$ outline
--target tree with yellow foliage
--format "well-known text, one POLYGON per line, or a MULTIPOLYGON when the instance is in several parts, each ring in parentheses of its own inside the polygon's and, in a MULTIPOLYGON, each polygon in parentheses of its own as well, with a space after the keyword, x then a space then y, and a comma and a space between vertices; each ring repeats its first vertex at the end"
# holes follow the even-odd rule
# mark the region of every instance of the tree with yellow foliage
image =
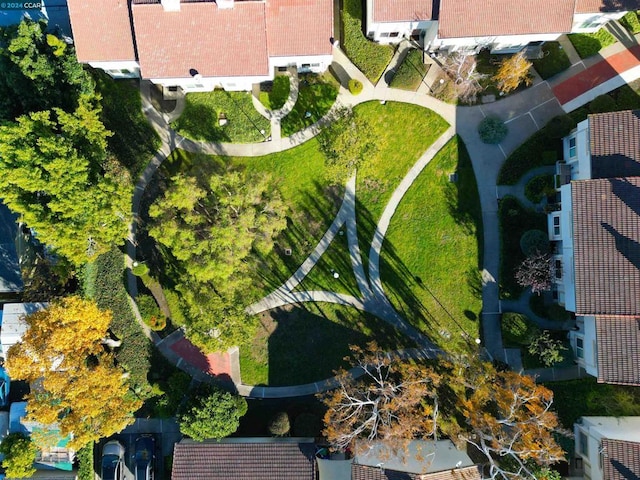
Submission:
POLYGON ((28 419, 46 424, 58 423, 63 435, 74 434, 69 446, 78 449, 88 443, 118 432, 133 422, 133 414, 141 405, 141 401, 135 398, 130 391, 127 377, 122 368, 116 365, 113 357, 103 345, 111 319, 111 312, 101 310, 92 302, 76 297, 69 297, 53 303, 46 309, 31 314, 25 317, 28 328, 21 342, 11 347, 7 355, 6 368, 12 379, 29 381, 32 392, 27 396, 28 406, 28 419))
POLYGON ((532 63, 525 58, 523 53, 520 52, 502 61, 498 70, 493 79, 497 84, 498 89, 503 93, 508 93, 517 88, 522 83, 528 86, 532 83, 529 77, 529 71, 532 63))

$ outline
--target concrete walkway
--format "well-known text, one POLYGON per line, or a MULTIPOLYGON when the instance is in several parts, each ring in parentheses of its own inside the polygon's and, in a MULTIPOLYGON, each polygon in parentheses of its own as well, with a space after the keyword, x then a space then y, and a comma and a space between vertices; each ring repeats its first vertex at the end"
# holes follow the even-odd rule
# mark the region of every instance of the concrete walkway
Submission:
MULTIPOLYGON (((251 307, 251 311, 258 312, 275 306, 304 301, 328 301, 352 306, 378 315, 404 331, 424 347, 421 354, 433 358, 442 353, 420 333, 415 331, 392 309, 384 293, 379 274, 379 257, 387 227, 400 200, 415 178, 442 145, 456 133, 462 137, 470 154, 477 181, 482 209, 484 242, 482 280, 483 311, 482 316, 483 341, 488 352, 497 358, 511 358, 503 347, 500 329, 500 315, 505 305, 501 305, 498 292, 499 244, 496 193, 496 181, 499 170, 506 157, 532 134, 563 110, 549 82, 542 82, 524 91, 491 104, 472 107, 456 107, 421 93, 390 89, 383 81, 374 86, 355 68, 339 48, 334 48, 334 62, 331 67, 342 84, 334 109, 341 105, 352 106, 371 100, 404 102, 422 106, 438 113, 450 123, 450 129, 418 161, 397 189, 379 223, 371 246, 368 282, 365 276, 357 244, 357 229, 354 216, 355 178, 350 181, 341 209, 332 225, 314 251, 296 273, 275 292, 251 307), (347 225, 351 260, 362 298, 357 298, 332 292, 293 292, 293 288, 303 279, 331 242, 337 231, 343 224, 347 225), (480 142, 477 126, 482 118, 491 114, 503 119, 509 128, 509 133, 500 145, 487 145, 480 142), (358 78, 363 84, 363 92, 357 96, 351 95, 345 87, 350 78, 358 78)), ((313 137, 329 121, 327 117, 293 136, 256 144, 219 144, 207 142, 196 142, 180 137, 167 126, 173 115, 161 115, 153 109, 143 82, 141 90, 143 101, 143 111, 160 136, 163 144, 143 173, 135 188, 132 209, 134 218, 127 246, 127 262, 130 267, 135 255, 135 238, 141 198, 146 186, 159 166, 175 148, 220 155, 249 156, 265 155, 295 147, 313 137)), ((236 385, 240 394, 265 398, 305 395, 332 388, 333 380, 328 380, 298 387, 255 387, 240 384, 236 385)), ((162 342, 150 331, 149 336, 174 363, 180 362, 162 347, 162 342)), ((135 277, 129 276, 129 291, 133 296, 136 292, 135 277)), ((607 82, 604 88, 618 88, 616 84, 607 82)), ((618 77, 626 78, 623 71, 618 77)))

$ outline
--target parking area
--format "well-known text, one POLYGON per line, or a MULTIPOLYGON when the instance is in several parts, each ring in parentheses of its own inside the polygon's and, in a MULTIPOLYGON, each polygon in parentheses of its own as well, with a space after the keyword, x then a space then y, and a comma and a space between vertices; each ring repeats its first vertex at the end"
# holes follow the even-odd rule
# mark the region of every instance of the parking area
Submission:
POLYGON ((135 423, 127 428, 121 433, 100 441, 95 447, 95 469, 98 479, 101 475, 101 463, 103 448, 106 443, 111 440, 118 440, 125 449, 124 458, 124 480, 135 480, 136 440, 146 437, 153 438, 154 448, 152 462, 154 480, 170 480, 170 473, 165 471, 165 457, 173 454, 173 445, 182 438, 177 423, 172 419, 136 419, 135 423))

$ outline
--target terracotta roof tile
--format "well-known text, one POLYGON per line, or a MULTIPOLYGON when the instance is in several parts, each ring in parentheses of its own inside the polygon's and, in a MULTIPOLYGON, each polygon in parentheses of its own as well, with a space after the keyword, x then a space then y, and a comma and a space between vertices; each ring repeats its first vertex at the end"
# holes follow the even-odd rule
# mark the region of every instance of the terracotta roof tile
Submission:
POLYGON ((596 321, 596 333, 598 364, 598 382, 631 385, 640 385, 640 317, 609 317, 597 316, 596 321))
POLYGON ((375 467, 353 464, 352 467, 352 480, 481 480, 480 472, 477 466, 472 466, 425 474, 409 473, 375 467))
POLYGON ((577 181, 571 182, 573 218, 573 232, 576 300, 576 314, 581 315, 597 314, 604 315, 640 315, 640 178, 636 177, 604 179, 577 181))
POLYGON ((574 5, 574 0, 441 0, 440 7, 438 37, 443 38, 476 37, 491 36, 557 33, 563 33, 571 31, 573 19, 574 5))
POLYGON ((268 61, 264 2, 236 2, 232 9, 219 9, 214 2, 181 3, 180 12, 165 12, 160 4, 134 4, 132 8, 141 73, 144 78, 188 78, 190 70, 194 69, 204 77, 267 75, 268 71, 268 61))
POLYGON ((272 443, 227 443, 223 442, 202 443, 184 441, 175 444, 172 471, 172 480, 315 480, 315 445, 311 443, 276 442, 272 443))
POLYGON ((602 444, 604 457, 603 468, 603 477, 607 480, 626 480, 640 477, 640 443, 636 442, 606 439, 602 439, 602 444))
POLYGON ((432 10, 433 4, 433 0, 373 0, 373 9, 372 16, 374 22, 390 22, 401 21, 424 20, 431 20, 433 14, 432 10))
POLYGON ((640 0, 577 0, 576 3, 575 13, 586 13, 613 12, 620 11, 631 11, 640 9, 640 0))
POLYGON ((590 146, 592 170, 591 178, 606 178, 636 176, 640 176, 640 110, 624 111, 589 115, 590 146))
POLYGON ((112 61, 132 61, 136 59, 134 48, 128 3, 127 0, 68 0, 69 15, 71 20, 72 30, 78 61, 83 62, 112 61))
POLYGON ((267 28, 268 50, 270 56, 319 55, 330 55, 332 51, 330 39, 333 35, 333 0, 267 0, 266 5, 266 22, 267 28))

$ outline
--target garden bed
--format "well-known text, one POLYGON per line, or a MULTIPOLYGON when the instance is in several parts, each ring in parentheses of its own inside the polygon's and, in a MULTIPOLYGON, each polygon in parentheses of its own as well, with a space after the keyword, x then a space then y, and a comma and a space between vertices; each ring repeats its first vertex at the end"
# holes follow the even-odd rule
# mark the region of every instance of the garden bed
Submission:
POLYGON ((537 71, 541 78, 546 79, 550 78, 567 69, 572 65, 568 57, 558 42, 544 42, 546 43, 542 46, 543 58, 534 60, 532 61, 534 69, 537 71))
POLYGON ((616 39, 603 27, 595 33, 585 33, 569 34, 568 37, 580 57, 584 59, 597 54, 602 49, 617 42, 616 39))
POLYGON ((425 65, 423 59, 423 53, 421 50, 413 49, 408 52, 401 65, 398 68, 390 84, 390 87, 395 88, 412 91, 416 91, 422 82, 428 71, 429 66, 425 65))
POLYGON ((266 109, 271 110, 277 110, 283 107, 289 97, 290 89, 290 80, 288 75, 279 75, 274 78, 273 82, 266 82, 260 85, 260 92, 259 99, 266 109))

